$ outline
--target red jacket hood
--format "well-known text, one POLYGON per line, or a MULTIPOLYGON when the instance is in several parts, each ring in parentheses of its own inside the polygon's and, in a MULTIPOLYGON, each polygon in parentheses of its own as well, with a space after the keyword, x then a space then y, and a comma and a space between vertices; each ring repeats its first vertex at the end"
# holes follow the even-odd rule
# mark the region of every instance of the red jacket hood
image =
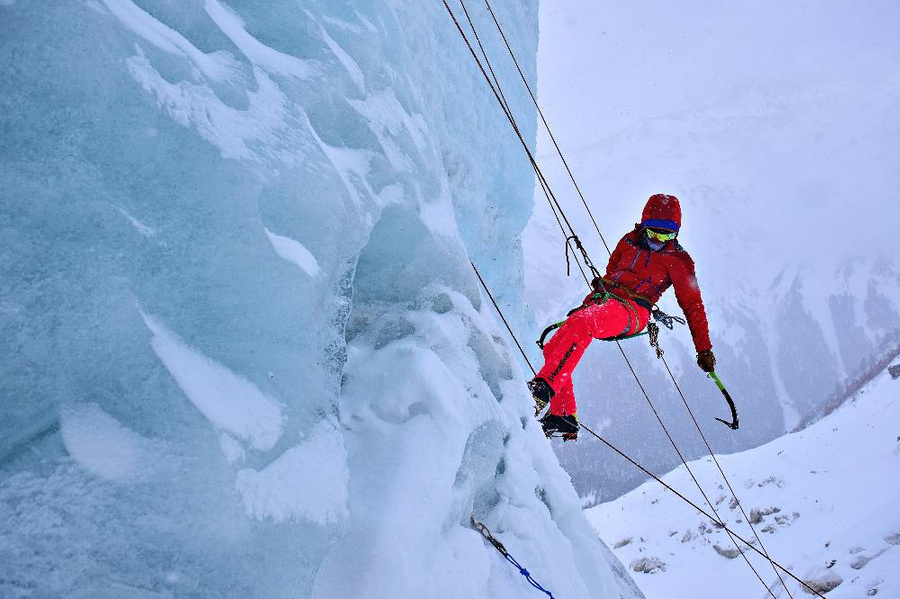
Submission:
POLYGON ((655 194, 649 198, 643 210, 641 219, 640 228, 653 227, 677 231, 680 229, 682 218, 680 204, 679 200, 675 196, 663 194, 655 194))

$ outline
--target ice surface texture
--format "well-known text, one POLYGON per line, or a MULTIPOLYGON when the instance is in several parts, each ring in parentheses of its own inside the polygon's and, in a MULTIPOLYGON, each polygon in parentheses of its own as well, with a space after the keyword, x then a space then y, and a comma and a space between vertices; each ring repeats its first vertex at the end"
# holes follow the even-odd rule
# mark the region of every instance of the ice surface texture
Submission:
MULTIPOLYGON (((1 596, 523 597, 531 587, 465 524, 474 512, 544 584, 562 597, 637 597, 623 569, 589 530, 569 481, 529 417, 523 378, 467 265, 469 256, 479 265, 515 324, 523 323, 520 234, 532 210, 533 176, 440 3, 266 2, 88 0, 51 3, 0 2, 0 186, 0 559, 1 596)), ((537 42, 536 2, 496 3, 532 80, 537 42)), ((534 117, 521 93, 509 95, 528 140, 535 140, 534 117)), ((483 8, 474 17, 486 28, 483 8)))

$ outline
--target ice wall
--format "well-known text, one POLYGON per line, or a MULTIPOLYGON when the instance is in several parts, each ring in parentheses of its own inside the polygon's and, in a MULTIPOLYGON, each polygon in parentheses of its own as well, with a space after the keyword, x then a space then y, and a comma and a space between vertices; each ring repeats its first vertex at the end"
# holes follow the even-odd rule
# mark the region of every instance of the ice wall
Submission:
MULTIPOLYGON (((530 416, 524 380, 466 261, 475 260, 515 324, 523 322, 520 234, 531 211, 534 178, 440 3, 376 2, 65 1, 44 6, 14 1, 0 2, 0 189, 0 565, 0 596, 521 597, 535 591, 467 525, 471 514, 486 523, 543 584, 562 597, 631 597, 640 595, 585 522, 574 491, 530 416)), ((536 2, 507 2, 496 7, 533 80, 537 39, 536 2)), ((535 138, 534 116, 520 93, 509 97, 529 141, 535 138)), ((479 5, 473 15, 485 30, 489 23, 479 5)))

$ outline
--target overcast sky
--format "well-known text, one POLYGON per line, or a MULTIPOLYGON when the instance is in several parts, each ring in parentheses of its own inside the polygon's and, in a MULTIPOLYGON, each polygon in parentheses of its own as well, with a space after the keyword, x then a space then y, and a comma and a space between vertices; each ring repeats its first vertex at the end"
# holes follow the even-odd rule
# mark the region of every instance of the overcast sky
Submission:
POLYGON ((690 0, 676 2, 653 0, 627 3, 589 0, 541 0, 540 95, 544 108, 555 117, 561 132, 572 133, 576 118, 599 134, 617 131, 620 119, 636 119, 681 112, 713 103, 753 86, 812 86, 851 80, 868 82, 891 81, 896 91, 900 83, 900 3, 893 0, 806 2, 767 0, 717 2, 690 0))
MULTIPOLYGON (((696 253, 726 255, 717 268, 754 272, 762 283, 772 279, 787 259, 833 266, 848 257, 870 256, 879 251, 897 257, 896 230, 900 217, 900 82, 900 1, 798 3, 764 0, 719 3, 694 0, 629 2, 542 0, 538 74, 539 100, 607 236, 614 242, 635 222, 645 197, 656 192, 674 193, 683 199, 685 222, 682 238, 696 253)), ((539 138, 539 155, 564 203, 574 198, 545 138, 539 138)), ((581 210, 573 203, 571 211, 583 226, 580 234, 595 247, 595 261, 606 263, 581 210)), ((526 249, 539 238, 533 224, 526 233, 526 249)), ((541 222, 555 224, 539 204, 536 215, 541 222)), ((562 251, 553 258, 557 270, 562 251)), ((539 257, 526 254, 534 265, 539 257)))

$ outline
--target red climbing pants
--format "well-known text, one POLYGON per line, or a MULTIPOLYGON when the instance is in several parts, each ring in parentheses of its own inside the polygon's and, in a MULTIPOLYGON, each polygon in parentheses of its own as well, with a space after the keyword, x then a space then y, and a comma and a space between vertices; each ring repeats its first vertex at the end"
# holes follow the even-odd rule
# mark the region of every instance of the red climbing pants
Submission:
POLYGON ((573 313, 543 347, 545 364, 536 376, 547 381, 555 392, 550 404, 550 413, 558 415, 576 414, 576 404, 571 377, 574 369, 592 339, 609 339, 625 334, 636 334, 645 328, 649 320, 649 311, 631 300, 626 300, 627 306, 615 299, 610 298, 603 303, 592 304, 573 313))

